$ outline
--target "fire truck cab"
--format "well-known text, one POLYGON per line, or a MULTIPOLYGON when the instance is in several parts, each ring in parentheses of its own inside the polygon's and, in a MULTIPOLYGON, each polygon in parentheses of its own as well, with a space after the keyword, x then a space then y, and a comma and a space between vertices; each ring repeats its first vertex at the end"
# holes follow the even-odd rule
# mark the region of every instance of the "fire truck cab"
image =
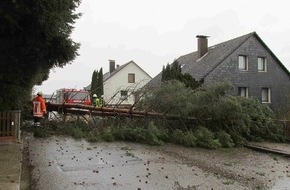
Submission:
POLYGON ((89 92, 85 90, 69 89, 63 88, 56 91, 56 103, 61 103, 61 104, 65 103, 80 104, 87 105, 91 105, 91 102, 89 92))

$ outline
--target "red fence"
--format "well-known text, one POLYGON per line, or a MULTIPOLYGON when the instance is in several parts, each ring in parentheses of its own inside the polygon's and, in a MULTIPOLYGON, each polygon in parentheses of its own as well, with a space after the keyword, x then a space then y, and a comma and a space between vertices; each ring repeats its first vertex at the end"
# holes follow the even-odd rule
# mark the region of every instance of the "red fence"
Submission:
POLYGON ((7 139, 20 140, 20 113, 22 113, 18 110, 14 111, 8 111, 0 112, 0 140, 3 139, 7 139))

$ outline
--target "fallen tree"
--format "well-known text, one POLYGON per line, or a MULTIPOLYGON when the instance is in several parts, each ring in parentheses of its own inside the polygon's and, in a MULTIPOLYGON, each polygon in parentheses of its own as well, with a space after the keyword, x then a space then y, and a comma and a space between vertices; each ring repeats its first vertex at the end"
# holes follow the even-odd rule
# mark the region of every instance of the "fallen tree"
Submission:
POLYGON ((142 111, 132 109, 128 109, 112 107, 95 107, 90 105, 74 104, 66 103, 62 104, 58 103, 47 103, 47 110, 50 111, 55 111, 60 112, 64 114, 68 114, 68 113, 84 115, 85 114, 97 116, 116 116, 137 117, 141 117, 156 118, 160 119, 161 118, 172 120, 178 119, 191 120, 196 120, 196 118, 194 117, 183 117, 179 115, 176 115, 161 113, 142 111))

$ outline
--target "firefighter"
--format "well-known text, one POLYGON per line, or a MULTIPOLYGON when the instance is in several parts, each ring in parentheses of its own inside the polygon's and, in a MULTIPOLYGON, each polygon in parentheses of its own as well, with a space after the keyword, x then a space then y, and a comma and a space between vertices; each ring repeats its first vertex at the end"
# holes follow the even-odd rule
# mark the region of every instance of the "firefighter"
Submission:
POLYGON ((98 98, 96 94, 93 94, 92 103, 94 107, 101 107, 101 103, 100 98, 98 98))
POLYGON ((34 123, 34 127, 40 127, 40 122, 46 114, 47 113, 45 100, 44 99, 42 96, 42 92, 38 92, 36 97, 34 98, 32 104, 33 102, 33 113, 34 123))
POLYGON ((104 107, 105 103, 104 105, 104 95, 101 95, 101 97, 100 101, 101 107, 104 107))

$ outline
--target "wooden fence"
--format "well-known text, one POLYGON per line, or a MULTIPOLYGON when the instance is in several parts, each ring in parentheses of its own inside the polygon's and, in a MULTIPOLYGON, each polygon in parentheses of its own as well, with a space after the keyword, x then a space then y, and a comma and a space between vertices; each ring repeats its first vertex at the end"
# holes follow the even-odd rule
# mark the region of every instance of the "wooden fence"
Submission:
POLYGON ((14 140, 20 140, 20 121, 21 111, 17 110, 15 111, 8 111, 0 112, 0 140, 7 140, 5 139, 14 140))

